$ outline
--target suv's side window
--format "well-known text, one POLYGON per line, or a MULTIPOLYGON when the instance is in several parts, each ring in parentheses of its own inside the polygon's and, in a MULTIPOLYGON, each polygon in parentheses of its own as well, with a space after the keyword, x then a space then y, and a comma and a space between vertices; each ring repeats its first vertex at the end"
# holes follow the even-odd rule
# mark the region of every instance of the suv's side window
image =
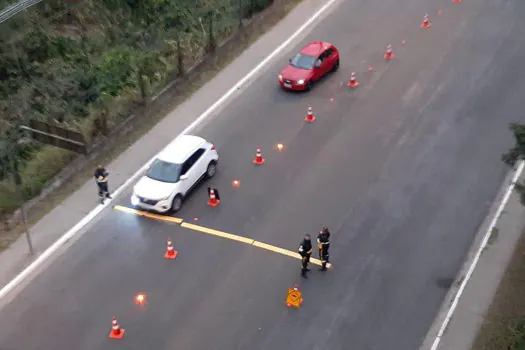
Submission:
POLYGON ((323 54, 325 58, 325 59, 330 57, 333 53, 333 50, 331 49, 327 49, 329 50, 326 50, 324 54, 323 54))
POLYGON ((203 154, 205 151, 205 149, 201 149, 198 149, 193 155, 189 157, 183 165, 181 171, 181 175, 185 175, 190 168, 194 165, 203 154))

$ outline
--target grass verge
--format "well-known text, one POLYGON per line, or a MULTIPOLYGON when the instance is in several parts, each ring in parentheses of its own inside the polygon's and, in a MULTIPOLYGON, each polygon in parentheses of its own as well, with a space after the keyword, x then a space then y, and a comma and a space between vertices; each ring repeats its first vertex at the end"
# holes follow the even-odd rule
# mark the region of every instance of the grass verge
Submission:
POLYGON ((482 325, 479 330, 473 345, 472 350, 520 350, 525 349, 525 231, 519 240, 506 271, 501 281, 493 301, 487 312, 482 325))
MULTIPOLYGON (((183 102, 237 57, 262 35, 274 26, 292 10, 292 9, 303 0, 276 0, 274 5, 260 14, 260 18, 253 20, 257 23, 247 28, 244 32, 242 39, 228 44, 227 54, 216 57, 208 62, 188 79, 168 90, 143 110, 146 115, 140 117, 133 125, 132 131, 120 138, 118 144, 94 159, 83 167, 69 180, 64 185, 47 196, 45 200, 35 204, 27 214, 28 225, 32 226, 92 177, 93 164, 108 164, 149 131, 171 111, 183 102)), ((18 224, 11 227, 0 227, 0 250, 5 249, 23 233, 24 229, 22 225, 18 224)))

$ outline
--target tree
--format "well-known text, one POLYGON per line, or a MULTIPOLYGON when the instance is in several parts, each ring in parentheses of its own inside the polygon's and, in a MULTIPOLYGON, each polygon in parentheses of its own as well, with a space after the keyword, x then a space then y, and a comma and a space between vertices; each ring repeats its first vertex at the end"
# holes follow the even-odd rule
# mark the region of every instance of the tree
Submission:
POLYGON ((11 125, 7 131, 0 135, 0 179, 5 179, 11 176, 20 183, 18 169, 21 163, 29 158, 31 154, 31 146, 29 143, 21 142, 19 141, 23 140, 23 135, 18 125, 11 125))
POLYGON ((151 82, 151 79, 153 79, 156 72, 155 65, 156 58, 156 54, 152 52, 142 51, 144 52, 137 51, 132 57, 131 62, 131 66, 134 72, 135 76, 137 80, 137 85, 139 89, 140 93, 140 102, 144 104, 146 102, 148 94, 148 86, 151 82))
MULTIPOLYGON (((515 139, 516 144, 504 154, 502 155, 502 159, 504 163, 512 167, 516 165, 518 161, 521 161, 525 159, 525 125, 516 123, 510 123, 509 129, 513 132, 515 139)), ((525 205, 525 181, 515 183, 515 188, 520 196, 520 200, 523 205, 525 205)))

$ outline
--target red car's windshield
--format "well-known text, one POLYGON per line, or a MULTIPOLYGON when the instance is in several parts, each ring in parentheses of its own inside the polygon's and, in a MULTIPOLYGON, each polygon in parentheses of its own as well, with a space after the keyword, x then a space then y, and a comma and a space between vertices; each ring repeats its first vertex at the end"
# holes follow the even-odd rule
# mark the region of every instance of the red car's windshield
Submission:
POLYGON ((300 53, 299 53, 291 59, 290 64, 292 66, 296 68, 307 70, 309 70, 313 69, 315 61, 315 57, 314 56, 304 55, 300 53))

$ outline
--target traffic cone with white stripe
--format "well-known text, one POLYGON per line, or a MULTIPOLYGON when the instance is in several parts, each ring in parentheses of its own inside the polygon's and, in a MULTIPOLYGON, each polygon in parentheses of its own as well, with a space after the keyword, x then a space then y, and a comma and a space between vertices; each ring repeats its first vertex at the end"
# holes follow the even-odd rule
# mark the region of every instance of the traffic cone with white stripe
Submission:
POLYGON ((307 117, 306 115, 305 120, 305 121, 309 123, 313 123, 316 119, 315 115, 313 113, 312 107, 308 107, 307 117))
POLYGON ((347 84, 347 86, 352 87, 350 88, 355 88, 359 86, 359 83, 356 78, 356 73, 352 71, 350 79, 347 84))
POLYGON ((112 319, 112 329, 109 334, 109 338, 114 339, 120 339, 124 336, 125 330, 120 328, 116 318, 114 316, 112 319))
POLYGON ((427 29, 431 26, 431 22, 430 22, 428 14, 426 14, 425 13, 424 18, 421 24, 421 28, 426 29, 427 29))
POLYGON ((391 60, 394 56, 391 43, 389 44, 386 49, 386 51, 384 55, 384 58, 387 60, 391 60))
POLYGON ((212 207, 215 207, 219 205, 220 204, 220 200, 216 194, 215 192, 216 190, 212 188, 210 188, 209 191, 209 199, 207 204, 212 207))
POLYGON ((174 251, 173 245, 171 239, 168 239, 167 242, 167 246, 164 258, 169 259, 174 259, 177 257, 178 253, 175 249, 174 251))
POLYGON ((256 155, 254 161, 253 159, 253 163, 257 165, 261 165, 265 163, 265 159, 263 158, 261 150, 258 148, 256 152, 256 155))

